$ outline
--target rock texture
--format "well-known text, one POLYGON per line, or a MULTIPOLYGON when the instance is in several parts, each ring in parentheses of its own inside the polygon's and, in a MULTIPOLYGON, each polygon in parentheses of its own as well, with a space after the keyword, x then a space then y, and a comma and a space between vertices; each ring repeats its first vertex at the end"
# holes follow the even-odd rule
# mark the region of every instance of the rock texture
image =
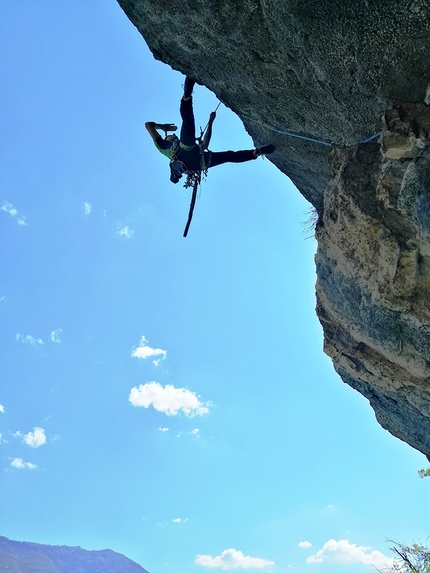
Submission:
POLYGON ((429 174, 430 91, 430 6, 427 0, 307 0, 117 0, 144 37, 155 57, 208 87, 241 118, 257 145, 272 141, 278 149, 269 159, 286 174, 318 211, 317 310, 325 332, 325 349, 343 380, 367 396, 384 428, 430 456, 430 319, 429 312, 430 248, 429 174), (316 139, 321 143, 295 138, 278 131, 285 131, 316 139), (381 136, 368 143, 360 143, 379 132, 381 136))
POLYGON ((332 358, 337 371, 345 381, 368 398, 381 425, 426 454, 430 451, 430 166, 430 114, 426 104, 405 104, 387 112, 382 135, 382 150, 379 142, 332 151, 333 176, 325 192, 324 207, 317 226, 318 251, 316 256, 317 274, 317 311, 324 329, 326 353, 332 358))
POLYGON ((88 551, 78 547, 53 546, 27 542, 16 542, 0 536, 0 573, 135 573, 148 573, 143 568, 126 557, 110 550, 88 551))

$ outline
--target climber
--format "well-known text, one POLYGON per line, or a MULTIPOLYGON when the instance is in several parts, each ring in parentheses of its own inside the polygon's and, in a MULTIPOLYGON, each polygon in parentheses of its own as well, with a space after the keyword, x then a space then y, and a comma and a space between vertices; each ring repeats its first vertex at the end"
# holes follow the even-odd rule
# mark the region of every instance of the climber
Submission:
POLYGON ((145 126, 159 151, 170 159, 171 181, 176 184, 185 172, 188 176, 225 163, 240 163, 253 160, 262 155, 272 154, 275 148, 272 144, 251 150, 212 152, 207 150, 212 132, 212 125, 216 116, 216 112, 211 112, 206 132, 199 145, 196 141, 195 124, 192 102, 192 94, 195 83, 191 78, 185 77, 184 92, 180 105, 180 111, 182 122, 179 139, 176 135, 166 135, 170 132, 176 131, 177 127, 173 124, 161 124, 154 122, 146 122, 145 126), (164 140, 157 130, 165 131, 165 136, 164 140))

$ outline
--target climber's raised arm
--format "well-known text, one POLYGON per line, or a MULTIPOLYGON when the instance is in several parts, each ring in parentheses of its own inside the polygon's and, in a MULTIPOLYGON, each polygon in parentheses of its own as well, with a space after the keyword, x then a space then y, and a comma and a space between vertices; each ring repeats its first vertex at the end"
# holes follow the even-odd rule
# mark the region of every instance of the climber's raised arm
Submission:
POLYGON ((146 128, 153 140, 157 140, 162 135, 157 131, 158 129, 164 131, 166 135, 168 132, 173 132, 177 130, 177 126, 173 124, 168 123, 164 124, 160 124, 155 122, 150 121, 145 123, 146 128))

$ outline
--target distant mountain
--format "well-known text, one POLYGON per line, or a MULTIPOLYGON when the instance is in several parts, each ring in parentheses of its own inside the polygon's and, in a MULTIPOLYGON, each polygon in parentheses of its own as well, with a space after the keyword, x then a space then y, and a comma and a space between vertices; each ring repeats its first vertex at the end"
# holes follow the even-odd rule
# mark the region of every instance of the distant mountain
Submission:
POLYGON ((0 573, 149 573, 143 568, 123 555, 108 549, 96 551, 90 551, 77 547, 43 545, 35 543, 12 541, 5 537, 0 536, 0 573))

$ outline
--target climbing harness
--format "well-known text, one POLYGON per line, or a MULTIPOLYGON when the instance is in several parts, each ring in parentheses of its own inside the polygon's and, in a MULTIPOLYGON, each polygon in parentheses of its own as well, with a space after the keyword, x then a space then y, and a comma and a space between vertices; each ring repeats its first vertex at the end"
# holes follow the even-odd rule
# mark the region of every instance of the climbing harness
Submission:
MULTIPOLYGON (((268 129, 274 132, 289 136, 290 137, 297 138, 319 144, 326 146, 331 147, 338 144, 301 135, 291 132, 283 130, 278 129, 270 125, 257 120, 244 114, 241 114, 243 118, 254 123, 259 123, 262 131, 264 131, 268 129)), ((378 137, 382 133, 379 132, 357 143, 360 144, 367 143, 378 137)))

